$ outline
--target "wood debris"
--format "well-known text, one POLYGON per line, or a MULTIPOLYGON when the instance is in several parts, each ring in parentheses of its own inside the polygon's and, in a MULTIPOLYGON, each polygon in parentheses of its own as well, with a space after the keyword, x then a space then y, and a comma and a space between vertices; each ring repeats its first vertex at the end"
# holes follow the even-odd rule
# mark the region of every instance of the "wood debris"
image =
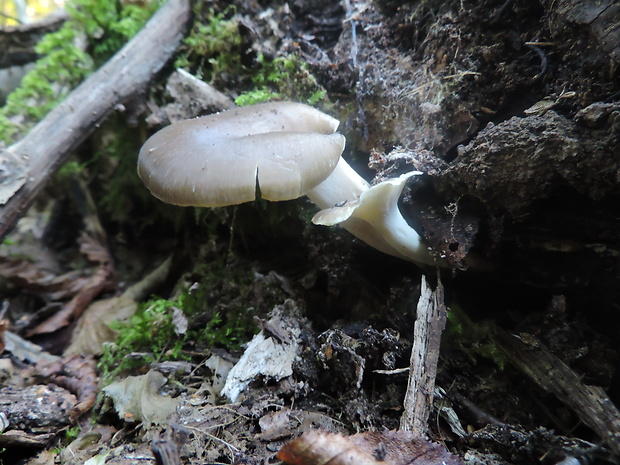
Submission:
POLYGON ((422 275, 421 294, 417 308, 417 317, 414 329, 414 339, 410 362, 410 372, 407 391, 404 402, 404 411, 401 419, 400 430, 409 431, 420 437, 425 437, 428 429, 428 422, 433 402, 435 387, 435 380, 439 358, 439 352, 442 332, 445 327, 447 314, 443 294, 443 286, 439 280, 435 291, 431 290, 425 277, 422 275))

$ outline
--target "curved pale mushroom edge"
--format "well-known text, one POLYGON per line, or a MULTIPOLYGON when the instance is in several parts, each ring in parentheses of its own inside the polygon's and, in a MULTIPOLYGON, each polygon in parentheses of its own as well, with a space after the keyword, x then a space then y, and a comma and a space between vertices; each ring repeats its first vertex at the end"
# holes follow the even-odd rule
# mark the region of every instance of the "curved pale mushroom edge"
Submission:
POLYGON ((447 266, 443 261, 436 258, 431 252, 418 232, 408 224, 398 208, 398 200, 407 181, 410 177, 424 174, 418 171, 413 171, 394 178, 388 179, 367 189, 356 199, 337 206, 319 211, 312 219, 313 224, 332 226, 338 224, 372 247, 385 253, 416 263, 434 266, 447 266))

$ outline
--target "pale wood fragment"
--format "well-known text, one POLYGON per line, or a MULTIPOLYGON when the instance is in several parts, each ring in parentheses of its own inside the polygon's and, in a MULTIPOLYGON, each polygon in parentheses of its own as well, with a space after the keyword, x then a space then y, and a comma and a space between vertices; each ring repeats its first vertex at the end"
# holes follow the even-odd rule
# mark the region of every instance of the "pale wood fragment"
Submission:
POLYGON ((407 390, 404 401, 404 410, 400 423, 400 430, 409 431, 420 437, 426 436, 428 428, 428 421, 433 401, 441 336, 446 324, 446 308, 444 302, 444 290, 440 279, 435 290, 431 290, 424 276, 422 276, 421 293, 417 308, 417 317, 414 328, 414 339, 410 362, 410 370, 407 390))

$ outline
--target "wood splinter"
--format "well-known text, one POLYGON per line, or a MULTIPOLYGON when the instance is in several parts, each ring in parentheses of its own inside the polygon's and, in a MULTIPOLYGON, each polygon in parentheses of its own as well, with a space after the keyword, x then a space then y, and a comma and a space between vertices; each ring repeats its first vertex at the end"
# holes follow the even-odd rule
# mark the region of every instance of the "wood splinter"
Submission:
POLYGON ((429 418, 433 402, 441 335, 445 327, 447 315, 444 299, 444 289, 438 275, 438 284, 433 292, 427 282, 425 276, 422 276, 421 287, 421 293, 417 308, 417 317, 414 327, 414 337, 411 355, 408 385, 404 400, 404 410, 400 423, 400 430, 410 431, 417 436, 423 437, 427 435, 429 418))

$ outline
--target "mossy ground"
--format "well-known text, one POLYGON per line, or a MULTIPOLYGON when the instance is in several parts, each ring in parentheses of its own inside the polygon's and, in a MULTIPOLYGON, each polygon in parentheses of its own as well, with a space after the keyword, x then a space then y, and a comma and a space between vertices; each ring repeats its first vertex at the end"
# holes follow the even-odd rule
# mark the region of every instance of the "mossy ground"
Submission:
POLYGON ((155 297, 140 304, 136 313, 129 321, 116 323, 111 326, 118 334, 117 340, 106 345, 99 364, 106 385, 120 373, 129 373, 162 361, 179 360, 199 362, 210 354, 212 350, 224 350, 233 354, 258 331, 254 318, 263 317, 277 304, 285 298, 276 281, 261 275, 254 269, 241 267, 223 262, 221 256, 208 255, 206 263, 196 265, 195 270, 180 279, 180 287, 169 300, 155 297))

